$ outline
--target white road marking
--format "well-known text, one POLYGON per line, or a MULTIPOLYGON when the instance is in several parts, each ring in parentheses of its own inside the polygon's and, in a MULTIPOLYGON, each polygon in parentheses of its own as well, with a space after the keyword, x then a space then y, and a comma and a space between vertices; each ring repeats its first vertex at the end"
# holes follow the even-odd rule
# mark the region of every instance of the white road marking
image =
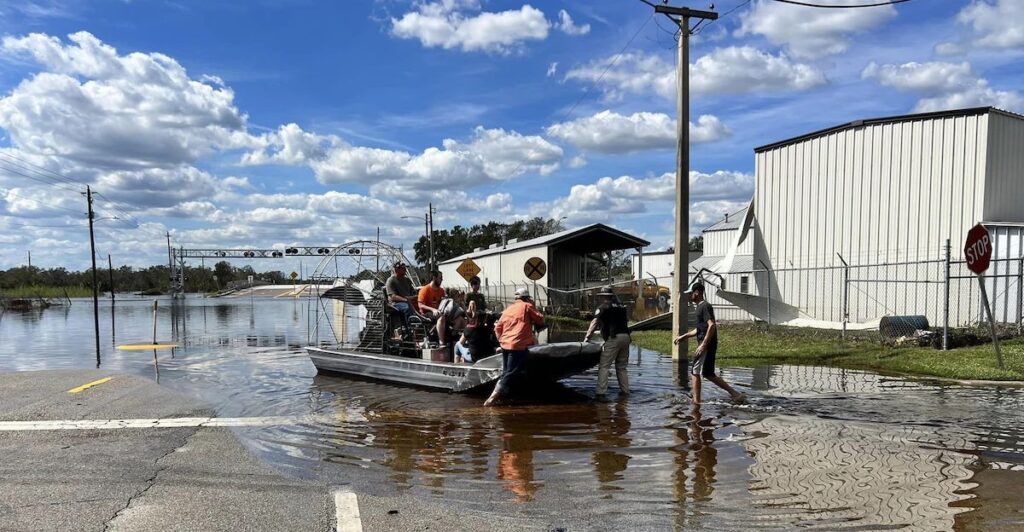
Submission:
POLYGON ((334 496, 336 507, 336 532, 362 532, 361 519, 359 513, 358 500, 355 493, 343 489, 334 491, 334 496))
POLYGON ((58 430, 101 430, 124 429, 156 428, 207 427, 232 427, 293 425, 311 420, 307 417, 271 417, 241 417, 237 418, 191 417, 143 419, 77 420, 0 421, 0 431, 35 431, 58 430))

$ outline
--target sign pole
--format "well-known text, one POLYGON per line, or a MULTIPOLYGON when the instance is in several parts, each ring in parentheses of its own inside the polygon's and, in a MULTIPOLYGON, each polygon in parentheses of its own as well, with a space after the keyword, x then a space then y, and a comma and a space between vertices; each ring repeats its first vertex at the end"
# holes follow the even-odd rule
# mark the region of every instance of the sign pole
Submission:
POLYGON ((983 273, 979 273, 977 276, 981 293, 983 306, 986 312, 988 318, 993 344, 997 357, 998 368, 1002 370, 1005 369, 1004 362, 999 343, 998 337, 990 304, 988 297, 983 273))

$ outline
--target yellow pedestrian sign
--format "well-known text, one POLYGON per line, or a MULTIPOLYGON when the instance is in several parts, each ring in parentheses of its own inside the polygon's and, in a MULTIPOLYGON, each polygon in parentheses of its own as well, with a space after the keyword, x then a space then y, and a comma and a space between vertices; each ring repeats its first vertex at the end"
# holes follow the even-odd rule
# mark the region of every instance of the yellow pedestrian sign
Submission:
POLYGON ((471 259, 465 259, 458 267, 456 270, 467 282, 473 277, 479 274, 481 270, 479 266, 471 259))
POLYGON ((530 279, 535 281, 541 279, 546 273, 546 264, 544 260, 538 257, 532 257, 524 264, 524 274, 530 279))

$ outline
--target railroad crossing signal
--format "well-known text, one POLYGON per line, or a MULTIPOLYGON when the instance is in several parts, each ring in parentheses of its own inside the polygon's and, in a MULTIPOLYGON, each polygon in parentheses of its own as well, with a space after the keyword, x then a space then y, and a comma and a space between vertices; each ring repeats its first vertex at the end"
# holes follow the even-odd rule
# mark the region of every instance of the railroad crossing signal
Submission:
POLYGON ((538 257, 534 257, 525 262, 524 268, 524 272, 527 277, 528 278, 535 281, 541 279, 546 273, 546 264, 544 260, 538 257))
POLYGON ((473 277, 480 273, 481 269, 472 259, 465 259, 458 267, 456 270, 467 282, 473 277))
POLYGON ((976 274, 980 274, 987 270, 990 264, 992 252, 992 248, 990 235, 987 229, 982 225, 978 224, 971 229, 967 234, 964 250, 968 268, 976 274))

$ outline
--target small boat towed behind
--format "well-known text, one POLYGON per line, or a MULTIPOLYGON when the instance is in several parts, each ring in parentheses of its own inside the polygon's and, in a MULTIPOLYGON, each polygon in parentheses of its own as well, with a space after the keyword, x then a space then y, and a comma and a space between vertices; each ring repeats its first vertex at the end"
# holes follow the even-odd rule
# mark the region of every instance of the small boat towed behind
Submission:
MULTIPOLYGON (((409 263, 399 249, 374 241, 358 241, 338 246, 322 259, 313 276, 313 286, 328 285, 330 289, 310 295, 316 316, 316 326, 311 331, 310 345, 305 349, 318 372, 340 374, 453 392, 468 392, 490 388, 501 377, 502 356, 498 354, 483 358, 473 363, 450 363, 451 353, 431 346, 430 323, 414 323, 400 330, 397 317, 386 301, 381 289, 395 262, 409 263)), ((598 364, 602 346, 592 343, 568 342, 537 345, 530 348, 526 363, 526 383, 552 382, 584 372, 598 364)), ((414 284, 418 284, 414 272, 408 272, 414 284)))

